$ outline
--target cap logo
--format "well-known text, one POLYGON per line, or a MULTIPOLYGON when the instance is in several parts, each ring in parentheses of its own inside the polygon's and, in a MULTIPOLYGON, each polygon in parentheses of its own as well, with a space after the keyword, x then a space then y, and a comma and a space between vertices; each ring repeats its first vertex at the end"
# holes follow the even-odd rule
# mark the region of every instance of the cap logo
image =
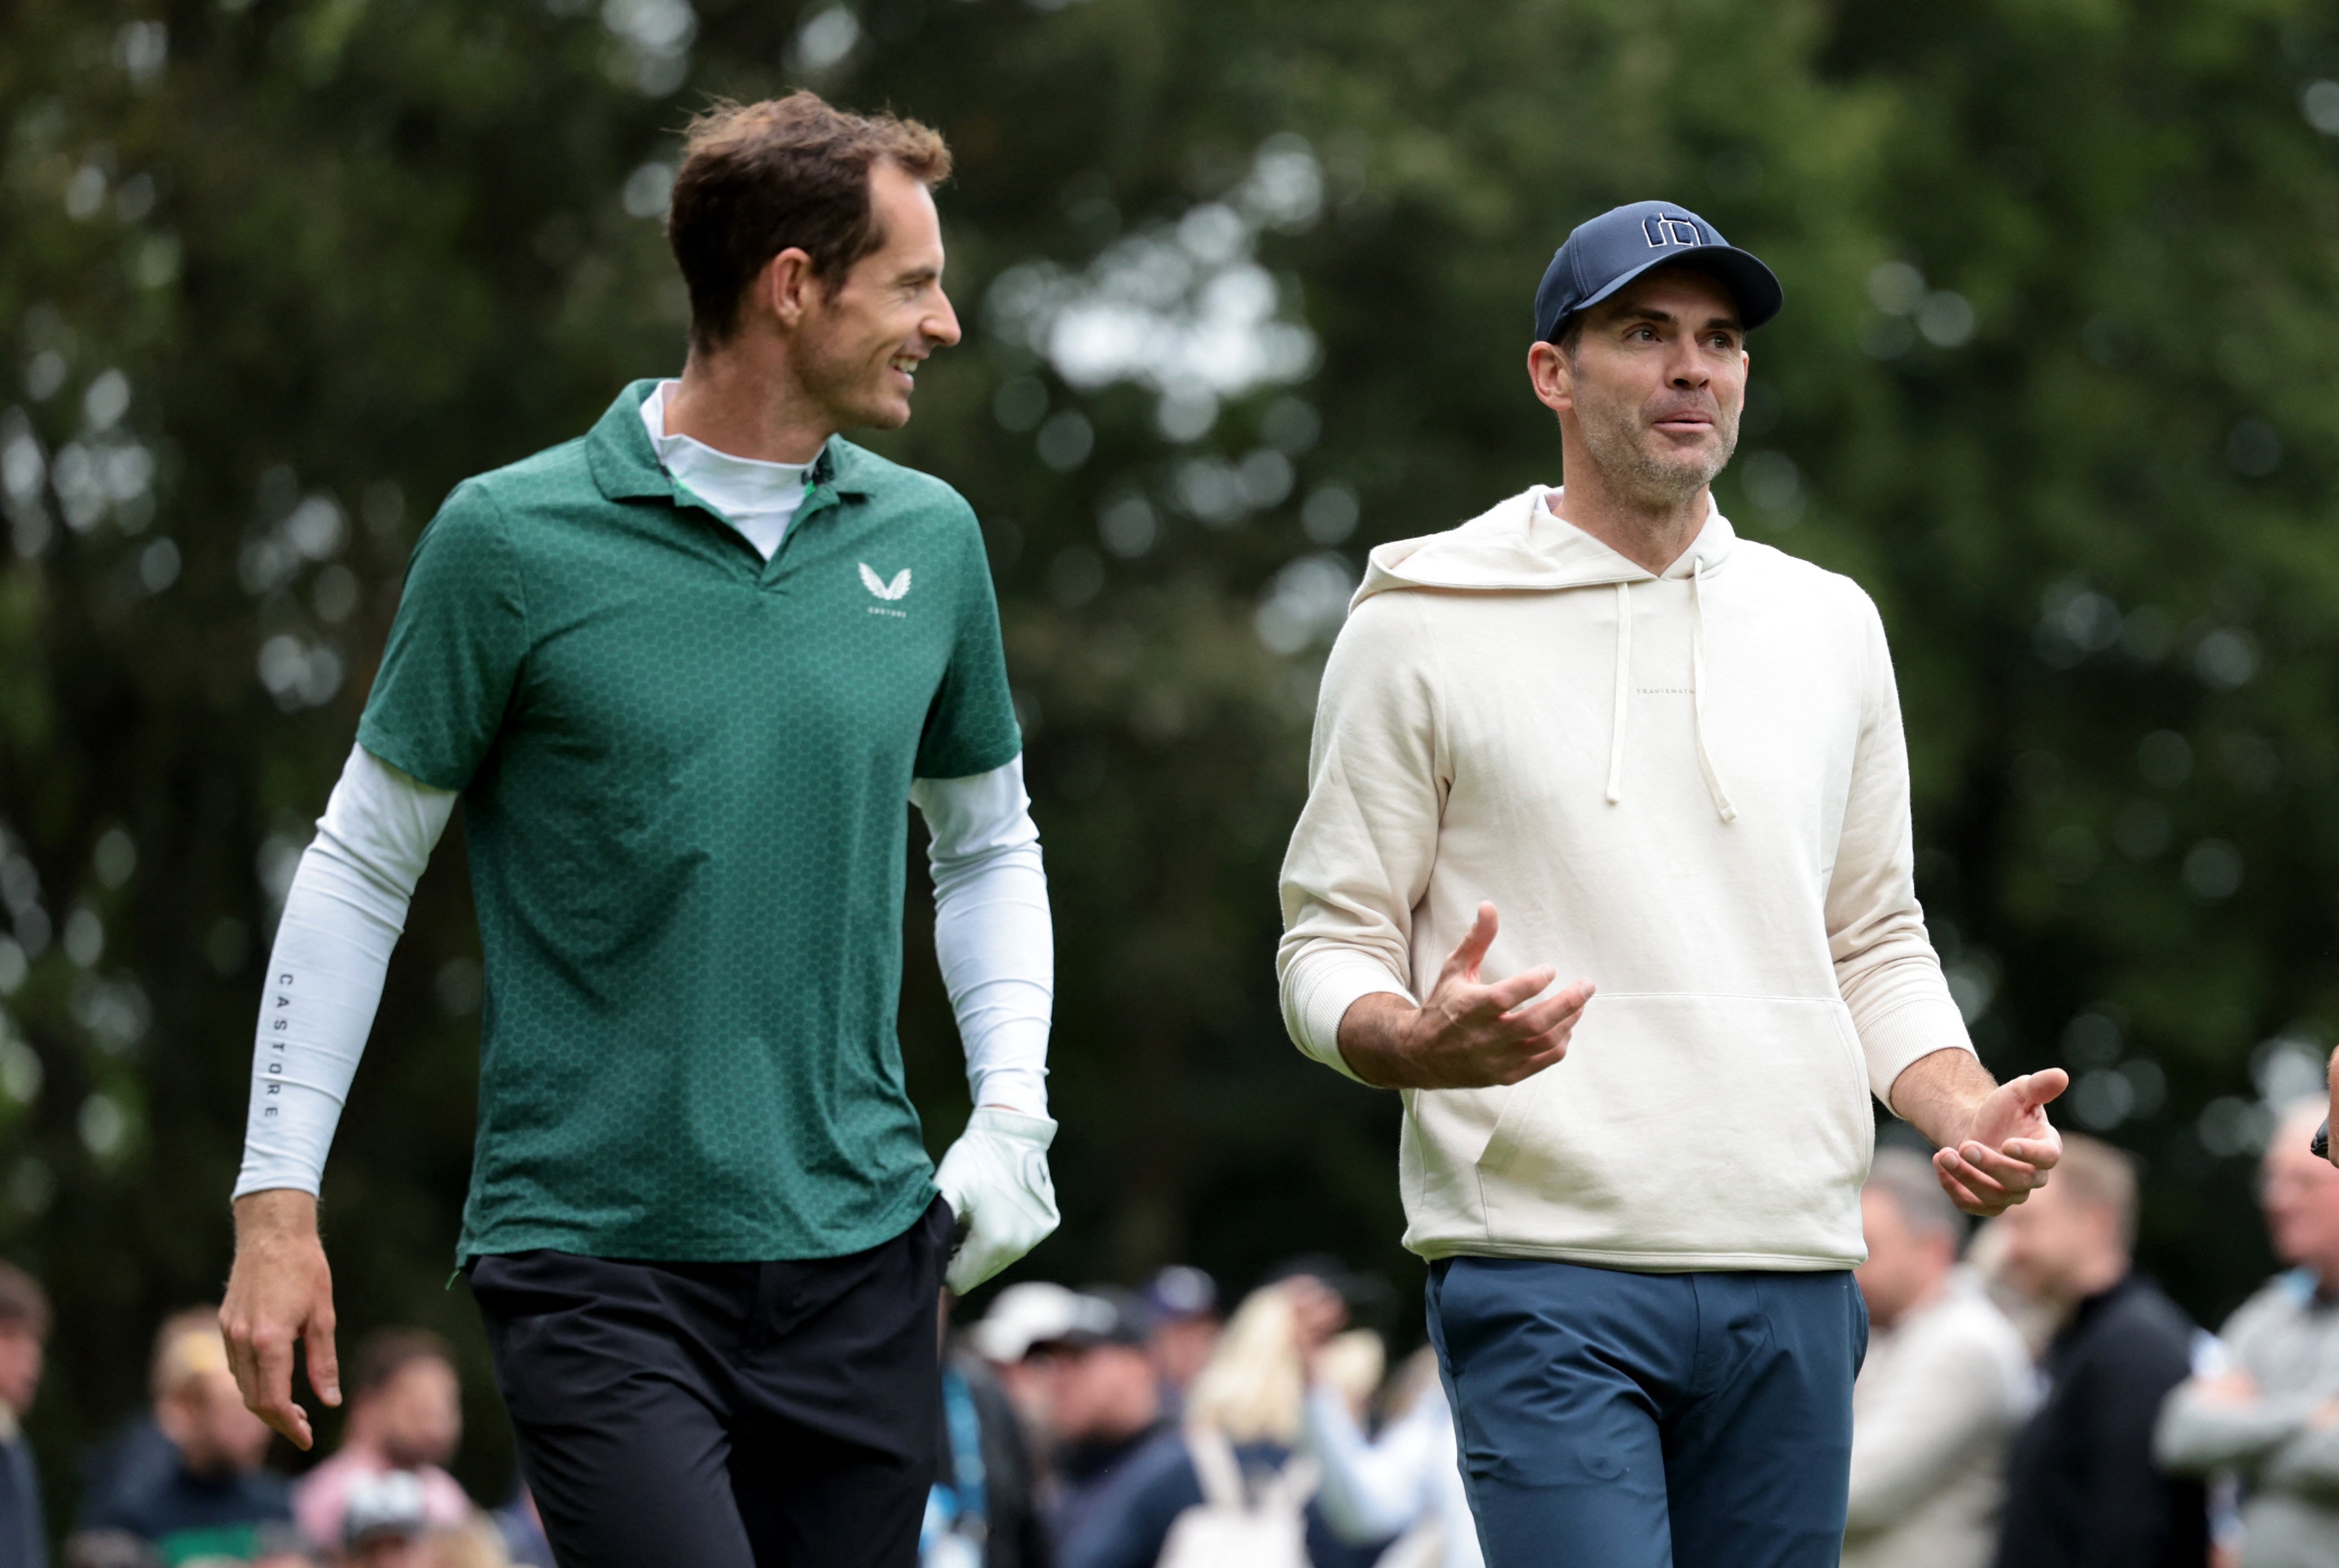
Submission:
POLYGON ((1658 213, 1646 218, 1642 225, 1649 248, 1664 248, 1672 246, 1694 246, 1704 243, 1697 224, 1693 219, 1658 213))

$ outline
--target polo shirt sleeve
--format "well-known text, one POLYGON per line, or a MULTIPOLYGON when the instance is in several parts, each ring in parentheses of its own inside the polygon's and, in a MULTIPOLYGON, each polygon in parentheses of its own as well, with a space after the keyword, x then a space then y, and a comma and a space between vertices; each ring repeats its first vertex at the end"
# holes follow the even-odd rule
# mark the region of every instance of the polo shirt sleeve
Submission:
POLYGON ((952 653, 943 680, 930 707, 915 759, 914 776, 925 779, 965 778, 1001 768, 1021 753, 1022 745, 1005 666, 997 603, 978 526, 963 506, 957 524, 961 537, 960 594, 952 653))
POLYGON ((386 650, 359 727, 358 743, 378 758, 432 787, 459 792, 468 786, 495 742, 513 697, 528 645, 527 614, 518 565, 498 507, 485 487, 473 480, 456 488, 416 545, 386 650))

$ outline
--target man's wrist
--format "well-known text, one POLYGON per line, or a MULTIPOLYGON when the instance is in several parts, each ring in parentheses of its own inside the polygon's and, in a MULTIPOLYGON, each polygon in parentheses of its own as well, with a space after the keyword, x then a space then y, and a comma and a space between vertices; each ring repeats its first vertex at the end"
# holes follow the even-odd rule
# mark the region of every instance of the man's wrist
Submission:
POLYGON ((1408 998, 1396 992, 1379 991, 1357 998, 1342 1015, 1337 1033, 1337 1049, 1352 1075, 1371 1087, 1394 1089, 1410 1088, 1408 1040, 1421 1011, 1408 998))
POLYGON ((318 1236, 318 1200, 316 1195, 296 1188, 270 1188, 242 1195, 232 1205, 238 1245, 289 1238, 311 1240, 318 1236))
POLYGON ((1944 1048, 1921 1056, 1902 1070, 1890 1087, 1889 1103, 1895 1113, 1940 1147, 1954 1148, 1966 1139, 1984 1102, 1996 1087, 1995 1080, 1972 1052, 1961 1048, 1944 1048))
POLYGON ((1287 1022, 1294 1043, 1308 1057, 1348 1077, 1357 1075, 1342 1050, 1344 1023, 1352 1007, 1368 996, 1396 996, 1409 1002, 1403 984, 1387 965, 1352 953, 1312 954, 1301 961, 1286 978, 1284 1002, 1287 1022))
POLYGON ((1018 1109, 992 1105, 978 1106, 971 1116, 962 1137, 981 1134, 1013 1139, 1034 1144, 1043 1150, 1050 1147, 1058 1129, 1058 1123, 1047 1115, 1033 1116, 1018 1109))

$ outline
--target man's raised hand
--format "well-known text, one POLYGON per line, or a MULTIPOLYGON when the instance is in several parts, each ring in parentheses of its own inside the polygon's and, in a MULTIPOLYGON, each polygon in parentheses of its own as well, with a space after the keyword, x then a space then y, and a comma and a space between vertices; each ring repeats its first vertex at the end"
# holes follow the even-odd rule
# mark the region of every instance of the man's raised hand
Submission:
POLYGON ((2060 1161, 2061 1140, 2043 1109, 2069 1087, 2069 1075, 2061 1069, 2048 1069, 2000 1084, 1979 1103, 1961 1138, 1937 1151, 1933 1161, 1943 1189, 1967 1212, 1984 1217, 1997 1217, 2047 1182, 2048 1172, 2060 1161))
POLYGON ((1490 985, 1479 983, 1478 973, 1498 930, 1497 911, 1490 902, 1480 904, 1473 926, 1445 963, 1434 989, 1418 1009, 1393 992, 1369 994, 1350 1007, 1339 1024, 1338 1048, 1359 1079, 1380 1087, 1427 1089, 1480 1088, 1517 1083, 1564 1058, 1573 1030, 1595 989, 1589 981, 1578 981, 1539 1002, 1533 1000, 1554 981, 1556 971, 1545 964, 1490 985))
POLYGON ((230 1364, 247 1407, 303 1451, 313 1445, 314 1435, 308 1414, 291 1396, 295 1346, 305 1346, 310 1384, 323 1405, 341 1404, 334 1336, 335 1323, 330 1268, 317 1231, 315 1198, 302 1190, 273 1189, 248 1194, 235 1202, 237 1249, 220 1317, 230 1364))

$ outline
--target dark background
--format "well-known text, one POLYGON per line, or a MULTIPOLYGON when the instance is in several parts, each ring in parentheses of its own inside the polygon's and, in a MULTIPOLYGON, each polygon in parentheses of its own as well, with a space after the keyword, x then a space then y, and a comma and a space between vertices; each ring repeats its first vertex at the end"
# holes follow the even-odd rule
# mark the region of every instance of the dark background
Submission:
MULTIPOLYGON (((926 370, 913 426, 873 444, 960 486, 986 519, 1051 877, 1061 952, 1053 1085, 1065 1228, 1013 1277, 1124 1280, 1184 1258, 1239 1287, 1281 1256, 1328 1250, 1390 1281, 1390 1327, 1409 1331, 1419 1270, 1397 1247, 1394 1103, 1307 1062, 1282 1040, 1271 975, 1275 869, 1300 793, 1314 678, 1365 547, 1445 528, 1556 468, 1557 439, 1522 373, 1534 281, 1573 222, 1630 198, 1688 202, 1785 279, 1788 311, 1758 336, 1744 440, 1721 500, 1746 533, 1854 576, 1883 606, 1909 714, 1925 902, 1986 1060, 2002 1074, 2061 1061, 2079 1077, 2064 1113, 2146 1160, 2145 1261, 2208 1323, 2269 1269, 2250 1189, 2271 1103, 2311 1085, 2338 1023, 2331 873, 2339 867, 2339 548, 2332 529, 2339 39, 2324 9, 2282 0, 0 0, 0 1251, 45 1278, 61 1306, 52 1376, 30 1424, 64 1514, 74 1455, 142 1400, 146 1339, 162 1314, 221 1288, 259 977, 278 898, 347 749, 414 536, 453 481, 581 431, 627 380, 679 368, 685 311, 657 224, 679 128, 697 105, 805 86, 936 124, 960 159, 942 202, 966 341, 926 370)), ((325 1186, 344 1326, 431 1323, 458 1338, 472 1387, 464 1478, 493 1494, 509 1463, 468 1300, 444 1287, 469 1152, 479 979, 458 833, 422 884, 325 1186)), ((938 1149, 966 1111, 955 1040, 932 966, 922 870, 913 879, 902 1037, 938 1149)))

